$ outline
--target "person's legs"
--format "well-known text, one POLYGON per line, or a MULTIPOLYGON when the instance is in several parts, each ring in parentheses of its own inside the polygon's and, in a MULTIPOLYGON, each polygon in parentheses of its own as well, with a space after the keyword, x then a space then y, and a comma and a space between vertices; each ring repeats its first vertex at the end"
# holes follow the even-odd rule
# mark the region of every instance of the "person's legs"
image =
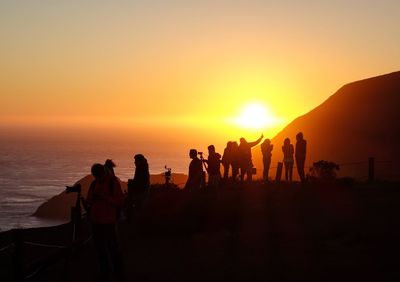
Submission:
POLYGON ((296 159, 296 165, 297 169, 301 182, 304 182, 305 180, 305 175, 304 166, 305 162, 304 160, 300 160, 296 159))
POLYGON ((253 168, 251 163, 249 164, 248 165, 246 170, 247 178, 246 180, 249 182, 253 181, 252 180, 252 168, 253 168))
POLYGON ((122 281, 124 277, 124 268, 123 261, 118 242, 118 238, 117 234, 116 225, 114 224, 108 224, 106 228, 107 228, 107 236, 108 248, 115 278, 118 280, 116 281, 122 281))
POLYGON ((224 180, 227 180, 229 175, 229 163, 223 163, 224 172, 223 177, 224 180))
POLYGON ((237 176, 239 172, 239 169, 237 164, 232 164, 232 180, 235 181, 237 180, 237 176))
POLYGON ((285 181, 288 181, 289 179, 289 164, 286 162, 284 162, 285 170, 285 181))
POLYGON ((108 250, 107 246, 108 244, 107 240, 106 230, 103 224, 93 224, 92 227, 93 239, 97 254, 100 273, 100 274, 102 281, 109 281, 110 279, 110 269, 108 255, 108 250))
POLYGON ((290 163, 289 168, 289 182, 292 182, 293 168, 293 163, 290 163))

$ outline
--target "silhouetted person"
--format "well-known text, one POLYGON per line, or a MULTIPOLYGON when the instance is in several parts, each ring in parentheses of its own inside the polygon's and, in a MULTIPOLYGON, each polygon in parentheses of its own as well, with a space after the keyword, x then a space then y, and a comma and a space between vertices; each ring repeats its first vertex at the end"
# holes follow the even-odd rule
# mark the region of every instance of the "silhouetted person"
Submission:
POLYGON ((293 154, 294 156, 294 148, 292 144, 290 143, 290 139, 288 138, 287 137, 284 141, 284 146, 283 144, 282 149, 284 156, 283 162, 285 167, 285 180, 291 182, 292 180, 293 169, 294 159, 293 154))
POLYGON ((150 185, 150 179, 149 168, 147 160, 142 154, 136 154, 134 157, 135 171, 133 179, 128 179, 128 193, 127 216, 129 221, 132 217, 133 210, 137 212, 140 212, 143 206, 143 204, 148 194, 150 185))
POLYGON ((305 181, 305 174, 304 170, 306 155, 306 151, 307 143, 305 139, 303 139, 303 134, 304 133, 300 132, 296 135, 296 144, 295 155, 296 165, 299 176, 302 183, 305 181))
POLYGON ((87 205, 90 209, 89 214, 89 218, 92 228, 94 242, 98 257, 102 281, 113 281, 111 274, 118 281, 122 281, 124 275, 124 271, 122 259, 118 244, 116 227, 117 217, 117 209, 122 207, 124 199, 119 181, 114 175, 108 174, 103 164, 94 164, 90 170, 95 179, 90 186, 86 201, 87 205))
POLYGON ((197 150, 195 149, 191 149, 189 153, 189 157, 193 160, 190 163, 189 168, 188 177, 187 181, 185 185, 185 189, 192 190, 199 190, 202 186, 204 180, 203 179, 203 166, 202 162, 197 156, 197 150))
POLYGON ((240 143, 238 149, 238 155, 240 170, 240 178, 242 182, 244 180, 244 176, 246 173, 247 177, 247 181, 251 181, 252 179, 252 170, 253 166, 252 159, 251 148, 259 144, 263 138, 262 134, 261 137, 255 141, 253 142, 247 142, 244 137, 240 138, 240 143))
POLYGON ((107 159, 105 162, 104 166, 107 172, 108 173, 115 176, 114 167, 116 167, 116 164, 111 160, 113 159, 107 159))
POLYGON ((230 140, 227 144, 222 157, 221 162, 223 166, 224 170, 223 177, 224 180, 227 180, 229 176, 229 169, 232 165, 232 157, 233 159, 232 150, 232 143, 230 140))
POLYGON ((232 180, 235 181, 237 180, 237 177, 239 173, 240 160, 239 159, 239 146, 237 142, 236 141, 232 141, 231 145, 232 163, 231 161, 232 171, 232 180))
POLYGON ((207 163, 208 167, 207 168, 208 176, 208 185, 209 187, 218 188, 221 177, 220 168, 221 159, 221 155, 215 151, 215 147, 214 145, 210 145, 209 147, 208 145, 208 151, 209 155, 207 160, 203 160, 207 163))
POLYGON ((271 162, 271 158, 272 154, 273 146, 271 143, 270 139, 265 139, 263 143, 261 145, 261 149, 263 157, 263 180, 266 182, 268 182, 269 178, 269 171, 271 162))

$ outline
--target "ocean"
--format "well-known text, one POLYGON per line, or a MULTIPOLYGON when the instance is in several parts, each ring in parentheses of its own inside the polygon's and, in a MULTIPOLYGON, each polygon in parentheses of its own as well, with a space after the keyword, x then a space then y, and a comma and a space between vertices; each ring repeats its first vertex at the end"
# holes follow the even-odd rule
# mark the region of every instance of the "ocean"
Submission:
POLYGON ((174 149, 163 146, 139 146, 132 144, 128 145, 118 142, 98 144, 91 142, 69 142, 30 140, 22 138, 0 139, 1 150, 0 155, 0 232, 14 228, 26 228, 47 226, 63 223, 61 222, 45 220, 31 216, 40 204, 65 190, 65 186, 73 184, 90 173, 91 165, 96 162, 103 163, 107 158, 111 158, 118 165, 115 169, 116 175, 123 181, 133 177, 134 170, 133 157, 135 153, 143 153, 148 160, 151 175, 164 172, 164 165, 171 167, 173 172, 187 173, 189 161, 186 148, 174 149))

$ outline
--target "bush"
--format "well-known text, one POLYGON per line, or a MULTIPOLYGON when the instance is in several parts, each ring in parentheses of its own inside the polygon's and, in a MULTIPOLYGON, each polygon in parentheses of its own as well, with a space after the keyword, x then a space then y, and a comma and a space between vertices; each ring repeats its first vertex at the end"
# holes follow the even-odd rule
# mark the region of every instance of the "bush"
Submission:
POLYGON ((314 162, 312 167, 311 167, 309 171, 308 178, 311 180, 317 180, 330 181, 335 180, 337 175, 336 172, 340 169, 339 165, 333 162, 322 160, 321 160, 317 162, 314 162))

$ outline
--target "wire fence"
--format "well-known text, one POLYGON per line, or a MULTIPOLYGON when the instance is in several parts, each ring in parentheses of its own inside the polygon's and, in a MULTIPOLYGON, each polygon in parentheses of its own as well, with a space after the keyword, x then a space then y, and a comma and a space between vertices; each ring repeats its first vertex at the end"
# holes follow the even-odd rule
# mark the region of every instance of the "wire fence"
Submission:
POLYGON ((64 242, 60 244, 56 243, 54 244, 50 243, 38 242, 24 239, 32 235, 31 233, 25 234, 28 231, 24 229, 13 229, 4 233, 8 235, 8 244, 0 248, 0 255, 3 261, 10 261, 12 267, 8 269, 4 268, 1 275, 5 275, 4 272, 8 272, 7 276, 12 277, 12 281, 18 282, 29 281, 37 277, 43 271, 48 268, 53 264, 63 259, 67 261, 71 258, 72 253, 77 253, 92 240, 92 235, 88 232, 83 232, 83 225, 89 225, 87 221, 77 220, 76 218, 69 223, 60 226, 62 231, 57 234, 63 237, 57 240, 64 242), (72 240, 65 238, 65 232, 74 232, 71 230, 78 230, 80 234, 72 236, 72 240))

